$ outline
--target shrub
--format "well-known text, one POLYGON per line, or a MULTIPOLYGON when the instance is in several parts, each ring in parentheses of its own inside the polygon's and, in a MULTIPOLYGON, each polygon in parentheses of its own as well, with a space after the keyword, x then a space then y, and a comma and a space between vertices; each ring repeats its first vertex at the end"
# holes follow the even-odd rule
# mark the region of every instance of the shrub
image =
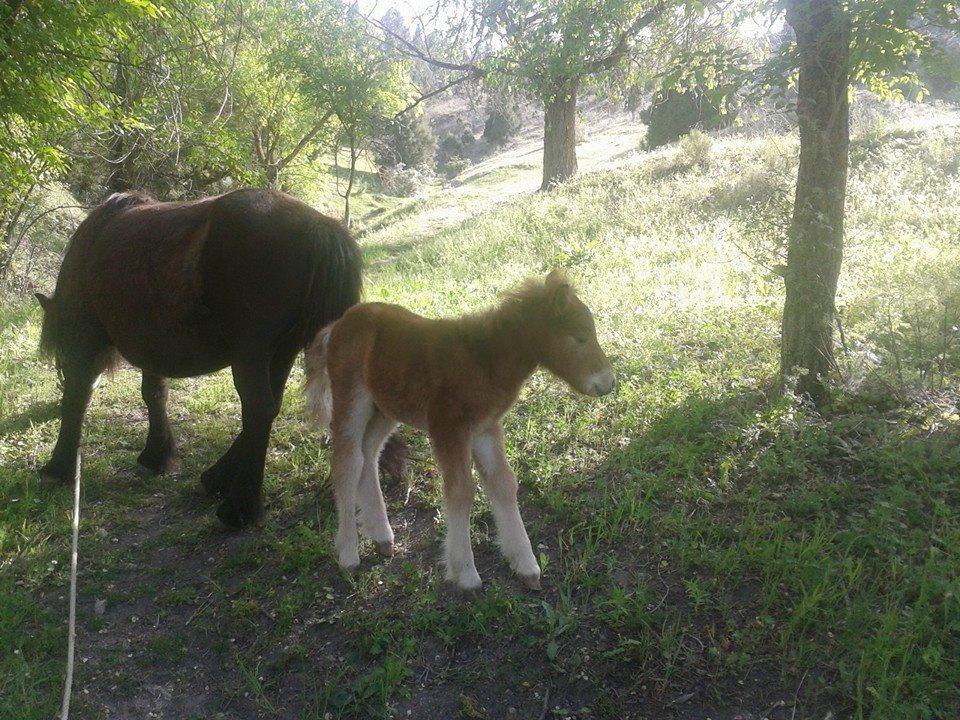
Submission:
POLYGON ((704 133, 695 129, 681 139, 680 144, 680 151, 682 155, 690 165, 704 167, 709 166, 712 147, 712 139, 704 133))
POLYGON ((462 140, 458 137, 450 133, 446 133, 440 141, 438 148, 439 162, 444 163, 449 160, 454 158, 461 157, 464 151, 464 146, 462 140))
POLYGON ((472 145, 476 143, 476 137, 470 129, 465 129, 460 137, 460 142, 464 147, 472 145))
POLYGON ((487 141, 496 144, 504 144, 516 134, 521 125, 521 120, 516 108, 505 104, 495 104, 489 108, 484 127, 483 136, 487 141))
POLYGON ((451 179, 455 177, 464 171, 472 164, 470 160, 465 158, 458 157, 449 159, 442 167, 442 172, 446 178, 451 179))
POLYGON ((402 165, 408 168, 433 166, 437 147, 435 139, 423 115, 411 113, 389 121, 386 126, 383 133, 375 145, 377 163, 384 168, 402 165))
POLYGON ((695 128, 705 130, 716 129, 725 126, 735 118, 735 111, 726 111, 715 101, 708 99, 705 93, 695 88, 682 90, 672 89, 657 92, 652 99, 651 105, 641 118, 648 124, 647 145, 650 149, 675 141, 695 128))
POLYGON ((410 197, 414 195, 432 179, 432 175, 427 167, 409 167, 399 164, 382 168, 380 172, 381 188, 385 194, 403 197, 410 197))

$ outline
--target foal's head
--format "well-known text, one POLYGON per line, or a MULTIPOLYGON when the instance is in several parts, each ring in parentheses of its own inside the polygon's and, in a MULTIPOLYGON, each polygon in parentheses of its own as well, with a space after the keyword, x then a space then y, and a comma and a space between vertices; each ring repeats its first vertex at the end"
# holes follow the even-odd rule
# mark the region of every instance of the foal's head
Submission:
POLYGON ((616 378, 609 361, 599 345, 592 313, 578 297, 567 279, 561 272, 554 270, 542 281, 526 286, 517 294, 525 296, 530 333, 538 342, 537 354, 540 364, 583 394, 598 396, 609 393, 616 386, 616 378))

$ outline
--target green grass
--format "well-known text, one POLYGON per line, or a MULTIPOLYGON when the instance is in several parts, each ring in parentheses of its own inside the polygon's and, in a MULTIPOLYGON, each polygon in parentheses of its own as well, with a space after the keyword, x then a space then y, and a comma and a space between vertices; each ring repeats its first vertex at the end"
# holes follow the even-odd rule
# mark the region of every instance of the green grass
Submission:
MULTIPOLYGON (((368 298, 401 303, 430 316, 480 309, 521 277, 565 265, 592 309, 622 382, 615 398, 580 399, 541 373, 534 377, 506 422, 509 454, 521 481, 521 506, 544 569, 544 591, 523 592, 498 557, 486 501, 477 500, 473 528, 484 592, 469 600, 453 594, 439 581, 436 471, 415 436, 411 486, 387 491, 401 552, 393 561, 371 565, 369 548, 356 578, 341 577, 332 556, 333 504, 326 482, 328 452, 300 418, 299 377, 293 378, 268 457, 269 516, 264 529, 230 537, 219 530, 195 480, 236 432, 238 409, 228 374, 175 383, 170 403, 184 458, 184 470, 174 478, 139 479, 129 472, 145 431, 135 374, 124 370, 100 387, 85 430, 81 560, 77 703, 84 717, 102 717, 157 686, 181 688, 165 707, 168 716, 225 717, 502 717, 515 706, 520 716, 675 717, 770 713, 770 717, 955 718, 960 712, 960 433, 957 404, 960 255, 960 133, 955 115, 868 127, 853 142, 846 253, 839 301, 844 333, 835 399, 822 414, 773 391, 783 281, 763 264, 775 265, 784 226, 779 201, 789 191, 798 145, 792 136, 717 139, 693 161, 681 147, 628 156, 549 195, 526 194, 530 159, 520 148, 473 182, 364 216, 368 298), (93 612, 95 599, 107 599, 104 617, 93 612)), ((0 335, 0 717, 50 717, 55 711, 63 664, 69 492, 40 490, 33 476, 55 439, 56 376, 35 358, 38 316, 30 307, 5 308, 0 335)), ((632 144, 626 129, 592 135, 587 151, 595 165, 632 144)))

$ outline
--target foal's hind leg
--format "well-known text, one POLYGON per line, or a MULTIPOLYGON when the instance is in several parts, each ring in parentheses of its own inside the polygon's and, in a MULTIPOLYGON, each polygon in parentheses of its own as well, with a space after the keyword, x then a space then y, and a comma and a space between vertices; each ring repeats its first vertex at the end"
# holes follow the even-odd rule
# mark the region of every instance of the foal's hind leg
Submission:
POLYGON ((363 466, 358 489, 358 502, 360 509, 360 520, 362 532, 373 541, 377 551, 381 556, 390 557, 394 552, 394 534, 390 525, 379 481, 378 467, 380 454, 386 440, 396 426, 395 421, 374 410, 373 416, 368 423, 363 440, 363 466))
POLYGON ((166 378, 144 370, 142 374, 141 394, 148 411, 149 428, 145 446, 138 458, 138 463, 150 473, 159 474, 175 471, 179 463, 175 443, 166 410, 168 395, 168 382, 166 378))
POLYGON ((331 477, 336 500, 338 524, 335 542, 340 567, 346 570, 355 570, 359 565, 357 514, 357 498, 359 482, 364 466, 363 443, 369 422, 374 411, 371 401, 365 394, 348 398, 346 394, 334 397, 334 413, 331 425, 332 441, 331 477))
POLYGON ((41 480, 49 484, 65 484, 73 481, 78 470, 79 446, 81 436, 83 419, 94 389, 107 364, 109 356, 108 348, 102 350, 85 352, 72 357, 64 358, 62 369, 63 377, 63 394, 61 402, 61 423, 55 448, 50 459, 39 472, 41 480))

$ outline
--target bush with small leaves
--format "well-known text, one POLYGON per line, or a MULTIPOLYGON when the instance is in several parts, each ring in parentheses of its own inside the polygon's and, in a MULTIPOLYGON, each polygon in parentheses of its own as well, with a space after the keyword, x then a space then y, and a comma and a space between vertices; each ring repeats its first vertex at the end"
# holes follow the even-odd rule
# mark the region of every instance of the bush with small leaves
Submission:
POLYGON ((712 146, 712 138, 699 130, 693 130, 681 139, 680 144, 680 152, 685 159, 691 166, 708 167, 710 163, 712 146))
POLYGON ((409 167, 399 164, 382 168, 380 172, 381 188, 385 194, 401 197, 411 197, 415 195, 433 179, 432 171, 425 167, 409 167))
POLYGON ((473 164, 468 158, 457 157, 449 160, 440 168, 446 178, 451 179, 457 176, 473 164))
POLYGON ((381 136, 375 144, 376 162, 383 167, 402 165, 408 168, 419 167, 433 167, 437 148, 436 141, 423 114, 408 113, 387 123, 381 136))
POLYGON ((504 104, 495 104, 490 107, 484 126, 483 136, 489 143, 503 145, 514 136, 521 127, 521 117, 514 107, 504 104))

